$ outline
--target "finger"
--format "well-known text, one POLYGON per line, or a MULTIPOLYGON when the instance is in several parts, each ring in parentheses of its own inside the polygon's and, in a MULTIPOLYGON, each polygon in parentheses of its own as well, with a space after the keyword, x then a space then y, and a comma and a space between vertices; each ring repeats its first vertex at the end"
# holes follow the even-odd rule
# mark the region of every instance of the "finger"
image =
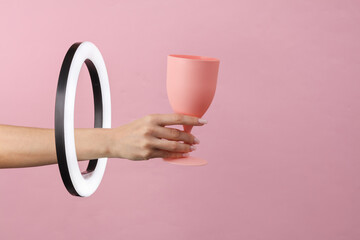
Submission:
POLYGON ((168 151, 173 152, 189 152, 195 150, 196 148, 195 146, 184 143, 169 140, 165 139, 154 138, 152 141, 152 145, 154 148, 168 151))
POLYGON ((191 134, 184 131, 178 130, 180 129, 166 127, 156 126, 153 129, 153 136, 160 138, 164 138, 169 140, 182 141, 189 144, 198 144, 199 142, 200 141, 191 134))
POLYGON ((204 125, 206 120, 198 118, 198 117, 181 114, 155 114, 155 121, 158 125, 162 126, 169 125, 189 125, 200 126, 204 125))
POLYGON ((165 151, 166 150, 155 149, 157 150, 154 150, 151 156, 151 158, 180 158, 189 156, 189 154, 187 153, 181 153, 165 151))

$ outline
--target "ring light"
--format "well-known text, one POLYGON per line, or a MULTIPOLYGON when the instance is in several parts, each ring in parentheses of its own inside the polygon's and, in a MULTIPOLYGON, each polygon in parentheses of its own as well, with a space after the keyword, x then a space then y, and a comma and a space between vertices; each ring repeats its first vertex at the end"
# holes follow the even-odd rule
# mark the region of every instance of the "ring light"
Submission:
POLYGON ((99 50, 93 43, 85 41, 74 43, 67 52, 62 64, 59 77, 56 96, 55 113, 55 133, 56 151, 60 173, 64 184, 69 193, 75 196, 83 197, 87 197, 94 193, 98 187, 102 179, 108 158, 93 159, 89 161, 86 171, 81 172, 78 163, 75 144, 74 127, 74 108, 77 82, 82 65, 85 62, 91 78, 94 100, 94 128, 111 128, 111 103, 109 82, 105 63, 99 50))

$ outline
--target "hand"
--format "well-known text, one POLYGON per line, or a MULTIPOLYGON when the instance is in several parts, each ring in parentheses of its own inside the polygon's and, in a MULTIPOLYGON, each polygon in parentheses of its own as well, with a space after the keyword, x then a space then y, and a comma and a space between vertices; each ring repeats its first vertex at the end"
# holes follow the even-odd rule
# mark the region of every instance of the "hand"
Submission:
POLYGON ((185 156, 182 154, 192 151, 191 145, 199 143, 192 134, 173 128, 165 127, 165 125, 188 125, 201 126, 205 124, 198 122, 199 118, 191 116, 179 114, 151 114, 127 124, 112 129, 111 133, 109 151, 110 158, 124 158, 132 160, 148 160, 152 158, 179 158, 185 156))

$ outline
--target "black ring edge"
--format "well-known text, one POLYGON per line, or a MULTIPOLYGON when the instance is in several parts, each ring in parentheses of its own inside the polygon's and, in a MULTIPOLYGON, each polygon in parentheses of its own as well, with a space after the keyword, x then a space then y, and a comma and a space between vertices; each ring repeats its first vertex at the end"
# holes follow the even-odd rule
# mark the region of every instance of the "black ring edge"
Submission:
MULTIPOLYGON (((55 108, 55 135, 56 151, 59 169, 63 183, 70 194, 77 196, 82 197, 75 189, 72 183, 68 169, 65 148, 64 125, 64 117, 65 97, 68 75, 72 60, 77 49, 82 42, 75 42, 69 49, 66 54, 61 67, 57 89, 55 108)), ((101 128, 103 123, 103 106, 101 88, 99 77, 96 67, 90 59, 86 59, 85 63, 88 69, 91 79, 93 91, 94 103, 94 128, 101 128)), ((81 174, 86 174, 95 170, 98 159, 90 160, 86 170, 81 174)))

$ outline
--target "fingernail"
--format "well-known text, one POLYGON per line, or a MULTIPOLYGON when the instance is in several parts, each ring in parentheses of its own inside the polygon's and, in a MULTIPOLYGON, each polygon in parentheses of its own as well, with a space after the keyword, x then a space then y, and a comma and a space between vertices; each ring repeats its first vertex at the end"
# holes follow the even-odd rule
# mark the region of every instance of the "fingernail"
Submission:
POLYGON ((206 124, 208 121, 204 119, 200 118, 199 120, 198 118, 198 122, 202 124, 206 124))
POLYGON ((192 146, 194 145, 190 146, 190 150, 193 151, 196 149, 196 146, 192 146))
POLYGON ((194 138, 194 142, 197 144, 199 144, 200 143, 199 138, 198 140, 195 136, 194 138))
POLYGON ((189 153, 185 153, 181 155, 184 157, 188 157, 189 155, 189 153))

